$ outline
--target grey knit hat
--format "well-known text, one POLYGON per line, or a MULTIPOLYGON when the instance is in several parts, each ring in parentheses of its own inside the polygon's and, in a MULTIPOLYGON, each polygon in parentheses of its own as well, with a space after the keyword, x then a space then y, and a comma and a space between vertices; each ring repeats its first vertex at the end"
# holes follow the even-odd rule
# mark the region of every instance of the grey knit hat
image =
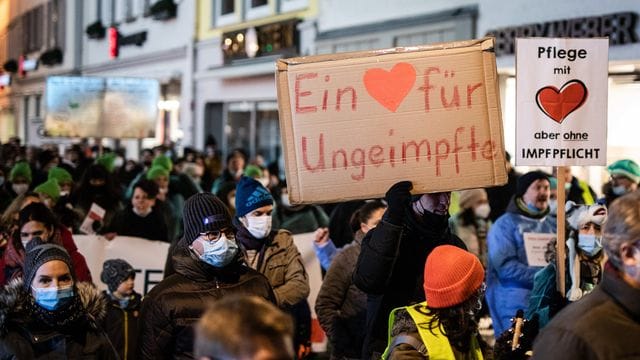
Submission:
POLYGON ((189 198, 185 203, 183 212, 184 222, 184 238, 189 244, 195 240, 202 233, 213 230, 218 230, 231 226, 231 219, 228 209, 220 199, 211 193, 197 193, 189 198))
POLYGON ((116 291, 120 284, 127 280, 131 276, 135 276, 135 271, 131 265, 124 260, 120 259, 112 259, 106 260, 103 264, 103 269, 100 277, 101 281, 107 285, 110 292, 116 291))
POLYGON ((27 251, 25 256, 23 277, 24 281, 24 288, 28 291, 36 274, 38 269, 44 264, 53 260, 59 260, 65 263, 68 267, 75 284, 76 281, 75 274, 71 258, 67 252, 63 247, 50 243, 44 243, 38 238, 33 238, 27 246, 27 251))

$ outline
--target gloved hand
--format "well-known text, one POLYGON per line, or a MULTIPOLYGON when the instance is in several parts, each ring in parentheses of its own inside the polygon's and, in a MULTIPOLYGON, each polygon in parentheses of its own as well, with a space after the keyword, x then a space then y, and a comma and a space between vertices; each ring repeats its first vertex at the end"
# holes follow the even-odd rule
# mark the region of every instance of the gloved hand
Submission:
POLYGON ((385 197, 388 207, 384 216, 387 221, 395 225, 402 225, 406 212, 410 205, 412 196, 410 192, 413 186, 411 181, 402 181, 393 185, 386 193, 385 197))

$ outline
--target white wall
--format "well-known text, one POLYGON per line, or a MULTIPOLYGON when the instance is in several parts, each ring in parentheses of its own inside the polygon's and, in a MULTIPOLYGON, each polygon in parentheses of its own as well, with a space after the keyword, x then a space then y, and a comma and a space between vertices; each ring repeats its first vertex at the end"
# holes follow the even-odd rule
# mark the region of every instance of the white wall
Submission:
MULTIPOLYGON (((138 16, 135 21, 129 23, 122 21, 118 27, 120 34, 126 36, 143 31, 147 31, 147 39, 141 47, 134 45, 121 46, 119 57, 115 59, 109 59, 109 48, 108 33, 105 38, 97 40, 90 39, 84 34, 83 39, 84 45, 82 61, 84 67, 92 67, 96 65, 120 61, 130 59, 185 46, 193 39, 195 31, 195 1, 180 1, 176 18, 168 20, 154 20, 150 17, 138 16)), ((96 1, 86 1, 83 13, 83 33, 88 25, 96 21, 96 1)), ((103 25, 108 28, 109 24, 103 13, 103 25)), ((133 1, 138 4, 141 1, 133 1)))

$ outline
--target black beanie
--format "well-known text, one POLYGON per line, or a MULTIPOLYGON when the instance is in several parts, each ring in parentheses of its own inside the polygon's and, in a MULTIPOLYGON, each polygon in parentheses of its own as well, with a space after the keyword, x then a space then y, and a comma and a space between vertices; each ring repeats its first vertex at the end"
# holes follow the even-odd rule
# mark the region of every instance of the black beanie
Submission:
POLYGON ((68 267, 75 284, 75 274, 71 259, 67 251, 63 247, 50 243, 43 243, 40 238, 34 238, 28 243, 24 263, 24 268, 23 277, 25 290, 29 291, 29 289, 38 269, 44 264, 53 260, 59 260, 65 263, 68 267))
POLYGON ((230 215, 228 209, 220 199, 211 193, 197 193, 189 198, 185 203, 183 212, 184 236, 188 244, 192 243, 200 234, 213 230, 219 230, 231 226, 230 215))
POLYGON ((531 171, 519 177, 517 182, 516 197, 522 197, 526 192, 530 185, 537 180, 544 179, 549 180, 549 175, 542 171, 531 171))
POLYGON ((131 276, 135 276, 135 271, 129 263, 124 260, 120 259, 111 259, 105 261, 103 265, 103 269, 100 277, 101 281, 107 285, 110 292, 115 292, 121 283, 122 283, 131 276))
POLYGON ((274 201, 273 198, 267 189, 258 181, 248 176, 242 176, 236 187, 235 203, 236 209, 236 216, 241 217, 258 208, 269 205, 273 205, 274 201))

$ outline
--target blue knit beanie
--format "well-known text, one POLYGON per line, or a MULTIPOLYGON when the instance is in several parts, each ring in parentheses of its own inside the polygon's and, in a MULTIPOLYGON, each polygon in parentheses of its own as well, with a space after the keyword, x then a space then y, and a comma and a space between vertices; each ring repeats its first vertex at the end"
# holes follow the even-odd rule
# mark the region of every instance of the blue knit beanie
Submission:
POLYGON ((273 205, 274 201, 272 196, 268 190, 258 181, 250 177, 242 176, 236 187, 236 199, 235 197, 236 213, 236 217, 242 217, 256 209, 268 205, 273 205))

